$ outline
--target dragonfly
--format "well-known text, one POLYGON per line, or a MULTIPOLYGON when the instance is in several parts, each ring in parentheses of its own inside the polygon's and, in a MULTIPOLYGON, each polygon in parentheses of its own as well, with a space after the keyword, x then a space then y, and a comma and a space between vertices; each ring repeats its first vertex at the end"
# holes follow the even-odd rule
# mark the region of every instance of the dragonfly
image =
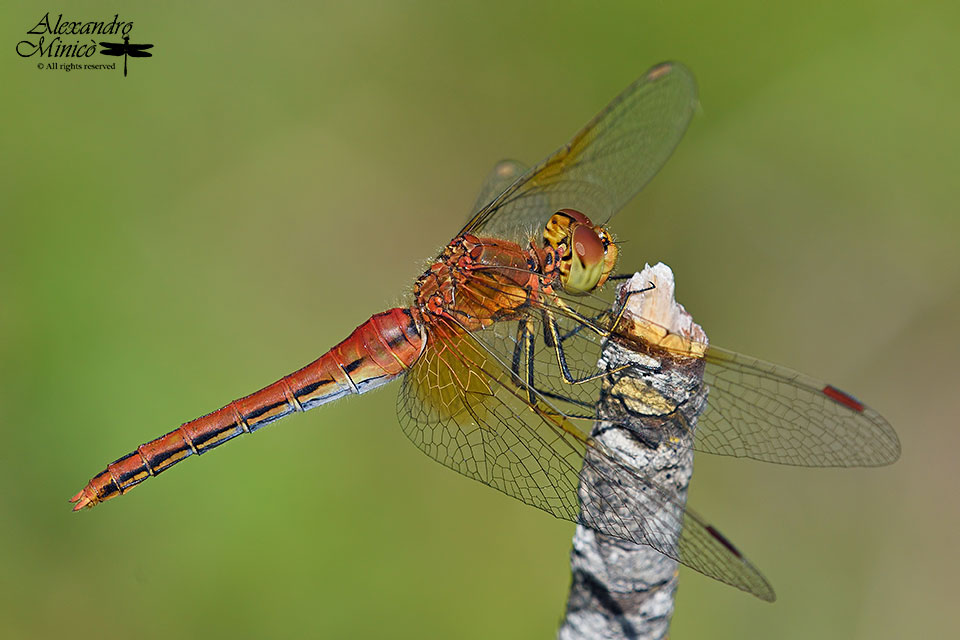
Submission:
POLYGON ((409 304, 375 314, 318 359, 258 391, 182 425, 108 465, 71 499, 77 512, 125 493, 183 460, 290 415, 400 379, 397 412, 402 430, 419 449, 443 465, 555 516, 584 524, 603 534, 646 545, 706 575, 772 602, 775 594, 766 579, 719 530, 590 435, 601 385, 619 371, 597 372, 600 350, 611 340, 640 352, 696 359, 710 394, 693 439, 694 451, 811 467, 848 467, 888 465, 899 457, 900 445, 895 431, 880 414, 838 388, 781 366, 705 344, 668 354, 670 348, 626 331, 620 315, 611 312, 603 294, 611 290, 620 248, 605 224, 655 176, 679 143, 699 103, 694 77, 682 63, 664 63, 649 69, 559 149, 531 168, 513 160, 498 163, 487 178, 467 223, 415 282, 409 304), (646 501, 609 500, 610 487, 643 492, 646 501), (581 500, 605 504, 587 520, 581 513, 581 500), (650 499, 666 508, 649 509, 650 499))
POLYGON ((116 56, 124 56, 124 76, 127 77, 127 57, 152 57, 152 53, 145 51, 145 50, 153 47, 153 44, 129 44, 129 36, 123 36, 123 43, 100 42, 99 44, 104 48, 99 52, 103 55, 116 56))

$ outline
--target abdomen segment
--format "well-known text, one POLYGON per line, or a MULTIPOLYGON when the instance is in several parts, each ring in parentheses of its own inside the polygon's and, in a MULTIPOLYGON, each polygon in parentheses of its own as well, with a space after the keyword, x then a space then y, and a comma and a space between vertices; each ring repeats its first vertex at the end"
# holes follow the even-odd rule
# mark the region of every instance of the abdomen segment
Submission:
POLYGON ((374 316, 354 330, 350 336, 318 359, 299 370, 252 394, 234 401, 214 412, 186 423, 163 436, 140 446, 134 451, 110 464, 71 499, 75 511, 92 506, 128 491, 149 477, 156 475, 195 453, 202 454, 239 435, 255 431, 294 412, 307 410, 352 393, 363 393, 396 378, 414 363, 422 351, 423 337, 409 309, 397 308, 374 316))

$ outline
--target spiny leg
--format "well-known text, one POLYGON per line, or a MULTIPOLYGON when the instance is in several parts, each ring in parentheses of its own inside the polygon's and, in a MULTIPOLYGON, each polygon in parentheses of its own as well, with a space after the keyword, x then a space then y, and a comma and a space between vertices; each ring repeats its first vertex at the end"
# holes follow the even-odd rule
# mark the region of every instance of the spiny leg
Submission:
POLYGON ((624 299, 611 326, 610 331, 611 333, 615 331, 627 308, 627 303, 630 296, 651 291, 656 288, 655 283, 648 281, 648 286, 638 290, 627 291, 624 299))
MULTIPOLYGON (((522 388, 527 395, 527 401, 533 406, 537 405, 539 397, 561 401, 587 409, 593 409, 592 404, 547 390, 539 389, 535 386, 535 327, 531 317, 518 322, 517 333, 512 358, 511 371, 514 382, 518 387, 522 388), (525 358, 524 372, 521 374, 521 362, 525 358)), ((574 418, 593 419, 594 415, 570 416, 574 418)), ((545 328, 545 337, 548 332, 545 328)))
POLYGON ((523 354, 524 338, 526 327, 526 321, 522 320, 518 324, 513 353, 512 357, 511 370, 515 384, 522 386, 522 380, 520 368, 523 354))
POLYGON ((526 381, 527 385, 528 400, 531 405, 536 405, 537 400, 534 382, 534 347, 534 329, 532 319, 528 318, 524 322, 524 327, 523 331, 524 337, 524 341, 525 357, 527 365, 526 370, 527 377, 526 381))
MULTIPOLYGON (((616 329, 626 310, 626 303, 630 296, 655 289, 654 283, 648 282, 649 286, 639 290, 627 291, 625 299, 613 321, 610 325, 610 329, 603 329, 603 318, 611 316, 610 312, 605 310, 592 317, 582 316, 576 317, 580 321, 575 328, 560 336, 560 341, 563 342, 576 335, 586 327, 590 328, 602 337, 609 337, 616 329)), ((632 278, 633 274, 618 274, 611 277, 607 280, 632 278)), ((558 300, 560 309, 574 311, 569 307, 558 300)), ((545 326, 545 340, 546 336, 546 324, 545 326)))
POLYGON ((563 340, 559 334, 559 330, 557 321, 552 311, 545 309, 543 311, 545 330, 545 341, 554 351, 557 357, 557 361, 564 379, 569 384, 580 384, 595 380, 628 368, 628 364, 609 371, 605 371, 596 373, 580 378, 575 377, 571 372, 567 364, 563 344, 563 340), (546 339, 547 335, 550 339, 546 339))
POLYGON ((518 322, 517 333, 512 357, 511 370, 515 384, 524 389, 527 395, 527 402, 533 406, 537 404, 537 392, 534 386, 534 371, 532 365, 534 355, 533 330, 534 332, 533 322, 529 317, 518 322), (521 374, 521 361, 524 357, 526 361, 525 374, 526 380, 521 374))

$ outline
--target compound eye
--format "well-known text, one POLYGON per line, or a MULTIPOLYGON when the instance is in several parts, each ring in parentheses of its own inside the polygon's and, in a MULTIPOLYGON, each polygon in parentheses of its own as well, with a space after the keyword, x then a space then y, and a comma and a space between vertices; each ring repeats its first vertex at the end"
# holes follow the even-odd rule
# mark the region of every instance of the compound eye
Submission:
POLYGON ((556 213, 565 215, 577 223, 592 226, 591 222, 587 216, 581 212, 574 209, 565 208, 567 209, 561 209, 556 213))
POLYGON ((594 230, 585 226, 577 226, 574 230, 573 235, 572 248, 581 262, 586 266, 592 266, 603 262, 605 246, 602 240, 594 230))
POLYGON ((604 272, 606 248, 604 242, 595 230, 588 226, 576 225, 571 235, 570 269, 563 281, 564 288, 570 293, 585 293, 594 289, 598 284, 604 272))

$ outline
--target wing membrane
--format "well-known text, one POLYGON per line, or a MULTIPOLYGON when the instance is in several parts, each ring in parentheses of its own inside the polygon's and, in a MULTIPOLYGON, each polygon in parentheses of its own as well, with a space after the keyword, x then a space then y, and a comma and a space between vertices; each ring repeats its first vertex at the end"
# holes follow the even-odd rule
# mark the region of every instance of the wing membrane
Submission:
POLYGON ((711 346, 706 355, 707 364, 704 380, 710 387, 708 410, 701 419, 696 438, 696 450, 717 454, 799 466, 833 467, 877 466, 892 463, 900 456, 900 443, 894 430, 878 412, 860 403, 844 404, 825 392, 833 386, 781 366, 711 346))
POLYGON ((561 518, 576 520, 579 507, 576 495, 578 465, 583 453, 583 436, 545 427, 524 400, 520 382, 471 336, 452 329, 432 332, 425 354, 404 378, 399 399, 398 411, 405 434, 430 457, 457 471, 561 518))
MULTIPOLYGON (((710 345, 706 352, 703 380, 710 390, 707 407, 699 418, 694 447, 697 451, 788 465, 816 467, 847 467, 878 466, 892 463, 900 456, 900 442, 891 425, 875 410, 836 390, 832 385, 784 367, 710 345)), ((556 320, 569 373, 576 378, 585 378, 596 373, 604 338, 585 326, 579 318, 569 315, 563 307, 573 308, 601 328, 610 326, 609 303, 598 296, 594 299, 560 295, 561 306, 545 298, 542 303, 556 320)), ((591 415, 599 396, 601 383, 599 379, 572 385, 563 380, 555 349, 546 342, 542 316, 533 315, 538 328, 535 334, 534 363, 536 389, 568 415, 591 415)), ((631 384, 626 393, 649 397, 662 391, 654 387, 656 363, 647 371, 637 368, 630 372, 631 384)), ((650 346, 630 336, 615 334, 614 339, 636 352, 650 352, 650 346)))
POLYGON ((604 534, 647 545, 703 573, 771 601, 774 592, 759 572, 711 527, 674 498, 622 462, 617 455, 585 434, 594 419, 562 412, 554 400, 530 387, 506 365, 516 343, 502 332, 489 329, 476 334, 462 333, 456 326, 434 327, 425 353, 405 377, 398 401, 398 412, 405 434, 425 453, 446 466, 560 518, 580 522, 604 534), (587 520, 581 514, 580 501, 597 505, 587 520))
POLYGON ((501 194, 528 170, 527 166, 517 161, 507 159, 497 163, 486 177, 471 212, 471 217, 501 194))
POLYGON ((581 210, 596 224, 604 224, 650 181, 667 160, 685 132, 697 103, 695 82, 689 71, 679 63, 664 63, 653 68, 626 89, 566 144, 549 156, 480 210, 460 233, 489 234, 525 243, 533 232, 539 234, 552 213, 564 206, 581 210))
MULTIPOLYGON (((836 389, 793 371, 710 346, 695 364, 703 367, 703 387, 679 388, 663 370, 673 358, 694 356, 666 351, 614 330, 608 304, 595 294, 578 298, 541 291, 537 300, 527 300, 533 291, 502 283, 493 264, 490 274, 477 267, 457 284, 456 295, 475 299, 452 309, 449 317, 431 316, 426 350, 405 377, 397 403, 404 433, 429 456, 455 470, 558 517, 586 524, 602 533, 649 546, 705 574, 766 599, 773 599, 772 589, 751 563, 710 525, 605 444, 589 437, 601 391, 628 410, 638 407, 675 428, 685 428, 679 407, 708 393, 708 406, 699 419, 693 445, 696 450, 786 464, 813 466, 865 466, 891 463, 899 454, 899 441, 889 424, 873 410, 836 389), (636 365, 595 376, 605 340, 614 340, 640 356, 636 365), (470 333, 460 324, 468 308, 496 309, 491 304, 503 305, 492 326, 470 333)), ((461 232, 513 240, 525 247, 558 208, 577 208, 602 225, 655 175, 683 136, 696 104, 696 88, 690 73, 679 64, 664 64, 654 68, 623 92, 568 143, 531 170, 511 160, 498 164, 485 181, 472 218, 461 232)), ((650 433, 631 433, 627 424, 611 424, 652 447, 670 446, 670 434, 650 425, 650 433)))

